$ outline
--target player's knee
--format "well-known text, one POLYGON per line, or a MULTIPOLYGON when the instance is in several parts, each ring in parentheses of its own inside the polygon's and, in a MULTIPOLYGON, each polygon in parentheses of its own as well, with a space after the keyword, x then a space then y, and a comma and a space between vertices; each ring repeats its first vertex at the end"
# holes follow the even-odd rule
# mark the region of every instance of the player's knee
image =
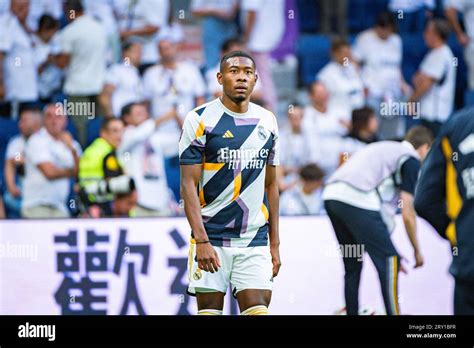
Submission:
POLYGON ((258 306, 253 306, 241 312, 241 315, 268 315, 268 307, 264 305, 256 305, 258 306))
POLYGON ((222 314, 224 295, 225 294, 217 292, 207 293, 201 293, 197 292, 196 295, 198 307, 198 311, 202 311, 200 310, 206 311, 210 310, 215 311, 220 311, 222 314))

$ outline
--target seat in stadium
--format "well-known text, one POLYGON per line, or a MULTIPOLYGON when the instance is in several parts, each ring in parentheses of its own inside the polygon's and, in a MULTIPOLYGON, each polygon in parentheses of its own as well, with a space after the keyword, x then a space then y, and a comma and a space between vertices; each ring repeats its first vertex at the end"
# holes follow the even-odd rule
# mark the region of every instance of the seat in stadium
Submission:
POLYGON ((300 32, 305 33, 313 33, 317 32, 320 28, 320 8, 318 4, 316 4, 314 0, 297 0, 298 15, 299 19, 299 24, 300 32))
POLYGON ((425 45, 423 38, 420 34, 402 34, 401 38, 402 38, 403 53, 402 64, 402 72, 404 77, 407 82, 411 84, 412 78, 423 58, 428 51, 427 47, 425 45))
POLYGON ((324 35, 316 35, 318 34, 311 35, 305 34, 307 35, 301 35, 297 44, 297 54, 299 61, 299 67, 300 81, 305 85, 309 85, 315 80, 317 72, 326 64, 330 61, 330 40, 328 36, 324 35))
POLYGON ((99 137, 100 133, 100 129, 102 122, 102 118, 100 117, 96 117, 94 118, 89 120, 87 124, 87 143, 86 147, 90 145, 95 139, 99 137))
POLYGON ((388 9, 388 0, 374 0, 370 1, 364 0, 350 0, 348 6, 347 14, 348 16, 348 28, 351 33, 357 33, 372 27, 375 23, 377 16, 388 9))

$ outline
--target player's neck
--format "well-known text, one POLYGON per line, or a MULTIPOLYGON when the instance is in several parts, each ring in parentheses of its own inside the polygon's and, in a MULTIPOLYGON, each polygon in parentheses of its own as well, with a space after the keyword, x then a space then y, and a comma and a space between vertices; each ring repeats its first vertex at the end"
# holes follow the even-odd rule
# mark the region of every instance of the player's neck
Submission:
POLYGON ((220 99, 220 100, 225 107, 231 111, 237 113, 246 113, 248 110, 249 105, 249 101, 248 99, 244 100, 243 101, 238 103, 234 101, 228 97, 224 94, 220 99))

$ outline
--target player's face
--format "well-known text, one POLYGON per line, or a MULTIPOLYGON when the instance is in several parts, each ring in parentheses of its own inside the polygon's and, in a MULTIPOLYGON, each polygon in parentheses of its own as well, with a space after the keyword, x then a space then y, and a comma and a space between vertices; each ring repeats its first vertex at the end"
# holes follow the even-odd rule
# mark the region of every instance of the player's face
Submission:
POLYGON ((233 101, 238 103, 249 99, 257 80, 257 76, 255 72, 255 67, 251 59, 244 57, 234 57, 228 59, 224 64, 222 73, 219 72, 217 76, 219 83, 223 86, 224 94, 228 96, 233 101))
POLYGON ((117 118, 117 120, 108 124, 108 128, 105 130, 101 132, 101 136, 110 144, 115 148, 118 148, 121 142, 124 129, 123 123, 119 120, 117 118))
POLYGON ((140 125, 143 122, 147 119, 148 119, 148 112, 146 106, 141 104, 136 104, 138 105, 134 105, 131 111, 131 123, 136 126, 140 125))
POLYGON ((424 39, 427 46, 431 48, 432 47, 434 46, 434 42, 436 39, 436 34, 433 23, 429 23, 426 27, 426 28, 424 32, 424 39))
POLYGON ((379 126, 378 120, 376 116, 374 115, 372 115, 369 119, 367 126, 367 129, 370 133, 375 134, 377 133, 379 126))
POLYGON ((45 111, 44 116, 44 125, 47 130, 51 135, 56 136, 60 134, 65 129, 67 124, 67 120, 62 111, 62 108, 50 105, 45 111))
POLYGON ((303 117, 303 111, 301 108, 297 107, 296 107, 292 109, 294 110, 289 111, 288 114, 288 119, 290 124, 293 129, 300 129, 302 123, 303 117))
POLYGON ((20 21, 24 21, 28 15, 29 7, 29 0, 13 0, 11 3, 11 11, 20 21))
POLYGON ((26 111, 21 114, 21 115, 18 126, 20 131, 23 136, 28 137, 30 136, 40 128, 40 116, 35 113, 36 112, 30 111, 26 111))
POLYGON ((390 36, 393 33, 391 28, 389 27, 385 27, 377 26, 375 30, 376 33, 379 38, 383 40, 387 40, 390 36))
POLYGON ((158 46, 161 59, 165 61, 172 61, 175 59, 177 52, 176 45, 169 41, 165 40, 161 40, 158 46))
POLYGON ((333 59, 337 62, 342 65, 346 65, 347 63, 351 58, 351 51, 349 46, 342 46, 337 50, 332 53, 333 55, 333 59))
POLYGON ((133 66, 138 66, 140 63, 142 53, 142 49, 140 44, 136 43, 132 45, 131 45, 128 50, 124 52, 124 57, 129 60, 130 64, 135 65, 133 66))

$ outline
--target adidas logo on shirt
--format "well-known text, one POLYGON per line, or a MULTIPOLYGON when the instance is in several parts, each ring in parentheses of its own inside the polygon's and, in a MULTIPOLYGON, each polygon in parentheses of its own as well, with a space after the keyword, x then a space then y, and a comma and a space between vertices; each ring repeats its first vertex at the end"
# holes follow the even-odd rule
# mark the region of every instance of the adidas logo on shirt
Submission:
POLYGON ((234 136, 230 130, 227 130, 223 136, 223 138, 234 138, 234 136))

